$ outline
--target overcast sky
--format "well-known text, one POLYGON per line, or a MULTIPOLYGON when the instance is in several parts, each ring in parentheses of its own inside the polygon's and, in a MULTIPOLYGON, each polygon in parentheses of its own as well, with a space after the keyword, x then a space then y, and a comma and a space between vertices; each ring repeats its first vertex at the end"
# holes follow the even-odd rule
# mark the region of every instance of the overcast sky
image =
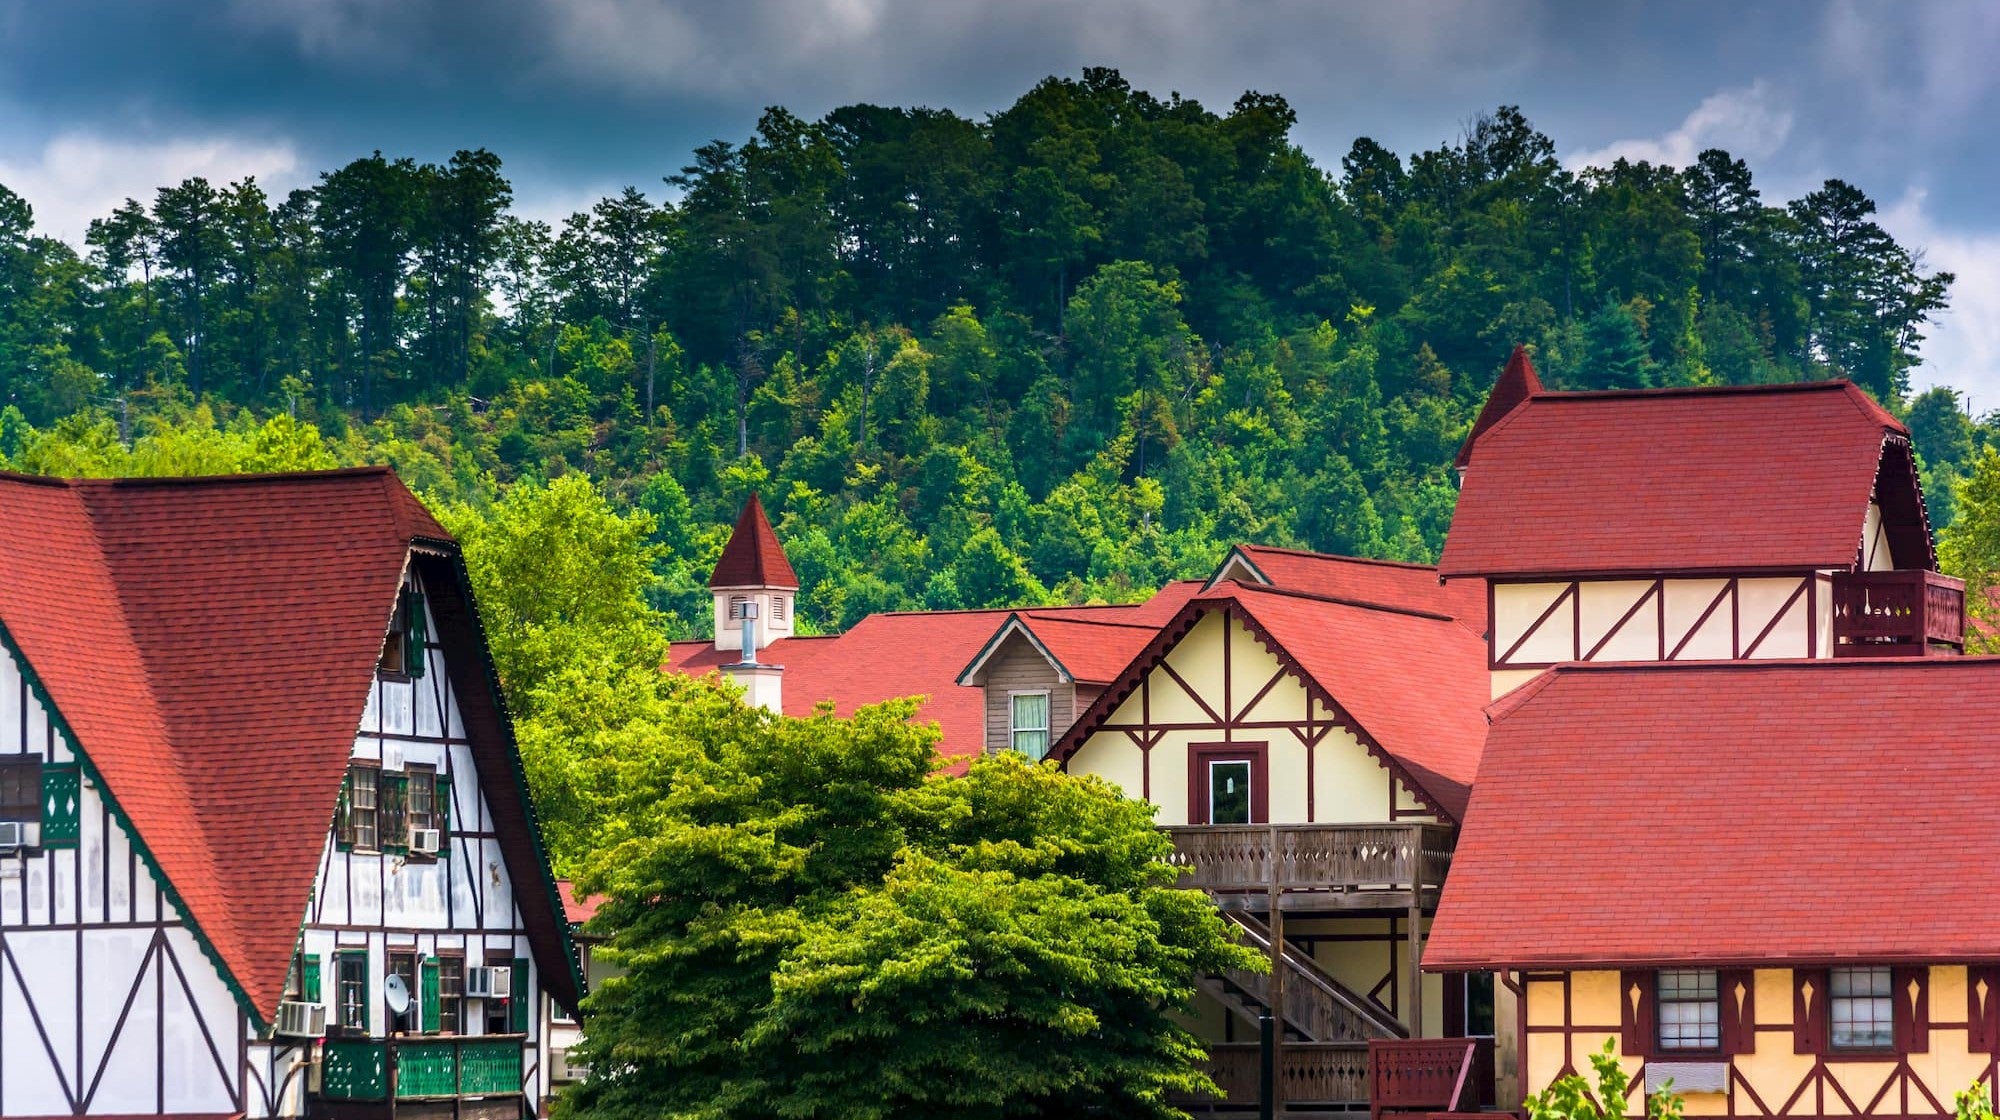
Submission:
POLYGON ((2000 406, 2000 209, 1992 201, 2000 100, 2000 5, 1977 3, 1634 3, 1485 0, 1463 3, 1300 0, 348 0, 0 0, 0 181, 28 197, 45 229, 70 239, 119 200, 196 173, 221 181, 253 174, 276 194, 369 150, 435 160, 481 145, 503 156, 522 212, 553 219, 629 183, 654 194, 701 141, 743 138, 763 106, 780 103, 809 118, 851 101, 943 106, 975 117, 1004 106, 1040 77, 1109 64, 1157 95, 1176 90, 1223 111, 1245 88, 1284 94, 1299 114, 1297 141, 1329 168, 1360 134, 1405 153, 1451 139, 1475 112, 1518 103, 1572 164, 1621 154, 1679 163, 1714 145, 1748 159, 1767 198, 1791 198, 1833 175, 1855 182, 1880 202, 1887 227, 1961 279, 1916 378, 1966 388, 1980 411, 2000 406))

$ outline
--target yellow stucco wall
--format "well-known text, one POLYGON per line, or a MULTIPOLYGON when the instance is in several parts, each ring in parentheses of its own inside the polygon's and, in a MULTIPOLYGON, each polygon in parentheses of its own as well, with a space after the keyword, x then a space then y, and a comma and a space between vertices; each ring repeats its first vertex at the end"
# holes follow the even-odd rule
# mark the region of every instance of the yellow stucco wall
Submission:
MULTIPOLYGON (((1838 1085, 1859 1109, 1865 1110, 1897 1072, 1897 1061, 1794 1054, 1792 1033, 1793 981, 1789 969, 1759 969, 1754 974, 1757 1033, 1754 1051, 1725 1059, 1768 1110, 1795 1115, 1855 1115, 1833 1086, 1838 1085), (1817 1068, 1831 1081, 1824 1086, 1808 1083, 1817 1068)), ((1590 1057, 1608 1038, 1618 1039, 1620 973, 1613 971, 1571 972, 1567 1020, 1560 980, 1527 981, 1527 1093, 1541 1092, 1560 1074, 1566 1057, 1570 1066, 1589 1078, 1590 1057), (1568 1024, 1571 1034, 1543 1033, 1533 1028, 1559 1028, 1568 1024)), ((1912 1075, 1949 1114, 1954 1096, 1989 1069, 1990 1057, 1969 1051, 1965 1025, 1966 969, 1962 966, 1932 966, 1928 981, 1931 1024, 1927 1051, 1903 1056, 1912 1075)), ((1727 1093, 1684 1093, 1687 1115, 1764 1115, 1749 1093, 1738 1088, 1733 1111, 1727 1093)), ((1901 1086, 1897 1084, 1872 1109, 1878 1115, 1902 1115, 1901 1086)), ((1909 1114, 1933 1114, 1931 1104, 1912 1088, 1909 1114)), ((1620 1066, 1636 1078, 1644 1065, 1638 1058, 1621 1056, 1620 1066)), ((1636 1094, 1629 1111, 1639 1113, 1636 1094)))

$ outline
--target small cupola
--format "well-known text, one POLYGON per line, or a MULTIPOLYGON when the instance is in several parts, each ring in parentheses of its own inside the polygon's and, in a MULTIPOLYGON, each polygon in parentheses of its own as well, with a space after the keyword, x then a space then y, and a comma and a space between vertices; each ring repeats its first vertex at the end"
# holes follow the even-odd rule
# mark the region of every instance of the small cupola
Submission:
POLYGON ((745 663, 755 662, 757 651, 793 634, 794 607, 799 584, 757 495, 753 493, 745 504, 710 580, 715 606, 715 649, 740 652, 745 663), (745 649, 745 635, 749 636, 753 647, 745 649))

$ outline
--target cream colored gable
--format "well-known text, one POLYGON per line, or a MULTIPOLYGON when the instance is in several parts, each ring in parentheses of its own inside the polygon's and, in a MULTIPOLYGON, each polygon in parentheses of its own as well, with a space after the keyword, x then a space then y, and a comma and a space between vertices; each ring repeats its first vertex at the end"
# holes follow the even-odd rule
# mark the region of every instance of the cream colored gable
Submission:
POLYGON ((1184 825, 1190 821, 1190 749, 1211 744, 1264 744, 1267 761, 1268 820, 1272 823, 1343 823, 1432 818, 1409 789, 1347 729, 1336 724, 1334 710, 1311 695, 1303 682, 1240 621, 1216 610, 1200 619, 1067 761, 1070 773, 1097 775, 1119 786, 1128 796, 1150 800, 1158 807, 1158 824, 1184 825))

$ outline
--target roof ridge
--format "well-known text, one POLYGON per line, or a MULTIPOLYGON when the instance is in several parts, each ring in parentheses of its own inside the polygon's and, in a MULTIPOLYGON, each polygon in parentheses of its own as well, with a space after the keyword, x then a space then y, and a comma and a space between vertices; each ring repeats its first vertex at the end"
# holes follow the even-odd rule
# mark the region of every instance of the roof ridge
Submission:
POLYGON ((1690 396, 1769 395, 1813 392, 1844 391, 1848 388, 1860 388, 1847 377, 1821 380, 1747 384, 1661 386, 1642 388, 1569 390, 1546 390, 1536 395, 1536 401, 1561 402, 1636 398, 1645 399, 1690 396))
POLYGON ((273 472, 244 472, 194 475, 160 476, 68 477, 36 475, 12 471, 0 471, 0 480, 81 490, 195 486, 242 483, 257 484, 279 481, 310 481, 369 476, 394 476, 394 468, 384 465, 363 465, 335 468, 273 472))
POLYGON ((1456 623, 1462 621, 1455 616, 1425 609, 1331 595, 1318 594, 1297 589, 1266 585, 1246 585, 1234 580, 1225 580, 1195 598, 1202 599, 1231 596, 1239 591, 1248 593, 1274 595, 1404 615, 1442 622, 1456 623), (1234 587, 1237 591, 1217 593, 1225 587, 1234 587))
POLYGON ((1253 543, 1241 543, 1234 547, 1328 561, 1369 565, 1419 571, 1436 571, 1435 565, 1378 558, 1353 556, 1302 549, 1253 543))

